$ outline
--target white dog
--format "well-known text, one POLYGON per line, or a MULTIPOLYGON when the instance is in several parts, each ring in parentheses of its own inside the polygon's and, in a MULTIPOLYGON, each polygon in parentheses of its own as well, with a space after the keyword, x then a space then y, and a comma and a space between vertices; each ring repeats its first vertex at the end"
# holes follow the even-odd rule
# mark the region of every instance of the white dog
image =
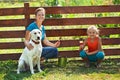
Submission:
POLYGON ((34 75, 34 68, 33 70, 34 66, 38 65, 37 66, 37 67, 40 73, 42 71, 40 67, 40 59, 42 51, 42 46, 41 41, 42 33, 39 29, 35 29, 31 31, 30 34, 31 37, 29 43, 33 45, 31 46, 35 47, 31 50, 29 50, 26 46, 24 49, 22 54, 19 59, 18 64, 17 74, 21 73, 19 72, 25 70, 25 66, 29 67, 32 75, 33 73, 34 75))

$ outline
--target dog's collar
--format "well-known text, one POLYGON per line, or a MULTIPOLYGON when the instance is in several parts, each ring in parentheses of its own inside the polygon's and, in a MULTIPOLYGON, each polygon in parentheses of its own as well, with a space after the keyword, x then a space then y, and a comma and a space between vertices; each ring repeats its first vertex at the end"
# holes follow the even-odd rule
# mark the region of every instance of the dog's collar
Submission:
POLYGON ((36 41, 32 40, 35 44, 39 44, 39 42, 34 42, 36 41))

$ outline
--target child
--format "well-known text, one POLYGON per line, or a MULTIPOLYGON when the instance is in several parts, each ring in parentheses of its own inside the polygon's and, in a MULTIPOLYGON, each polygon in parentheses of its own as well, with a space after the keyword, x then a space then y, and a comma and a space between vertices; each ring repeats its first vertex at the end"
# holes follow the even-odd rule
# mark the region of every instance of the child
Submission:
POLYGON ((90 67, 90 63, 92 62, 96 63, 96 67, 98 68, 101 67, 101 64, 100 64, 104 58, 104 53, 101 46, 102 46, 102 42, 100 37, 99 36, 99 30, 95 27, 97 26, 92 25, 94 26, 90 26, 87 30, 87 34, 88 36, 83 43, 83 45, 80 45, 80 50, 81 48, 80 53, 80 57, 82 57, 82 58, 85 62, 85 67, 90 67), (83 50, 85 47, 86 45, 88 48, 88 50, 83 50))

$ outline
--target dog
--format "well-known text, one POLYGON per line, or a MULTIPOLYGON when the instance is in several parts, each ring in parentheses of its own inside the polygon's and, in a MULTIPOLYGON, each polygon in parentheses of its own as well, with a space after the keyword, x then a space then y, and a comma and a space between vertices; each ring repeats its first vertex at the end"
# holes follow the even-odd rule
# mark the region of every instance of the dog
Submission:
POLYGON ((42 46, 41 41, 42 33, 39 29, 35 29, 31 31, 30 34, 30 39, 29 43, 34 47, 32 50, 29 50, 26 46, 24 49, 19 59, 18 64, 17 74, 21 73, 19 72, 21 71, 25 71, 26 69, 26 65, 30 70, 32 75, 33 73, 34 75, 34 68, 37 64, 38 71, 41 72, 42 72, 41 68, 40 67, 40 59, 42 51, 42 46))

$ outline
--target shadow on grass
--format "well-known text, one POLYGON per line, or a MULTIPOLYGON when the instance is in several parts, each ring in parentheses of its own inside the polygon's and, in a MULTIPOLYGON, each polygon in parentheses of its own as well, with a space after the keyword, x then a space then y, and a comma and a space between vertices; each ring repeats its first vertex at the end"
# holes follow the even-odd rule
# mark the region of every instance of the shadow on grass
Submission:
POLYGON ((27 78, 31 76, 32 75, 27 72, 27 73, 16 74, 16 72, 14 71, 10 71, 7 73, 6 74, 4 77, 4 80, 24 80, 22 79, 27 78))
MULTIPOLYGON (((16 69, 17 71, 17 61, 7 60, 9 61, 1 61, 0 64, 0 74, 4 74, 2 78, 2 80, 22 80, 26 78, 30 77, 33 75, 29 72, 31 71, 22 72, 19 74, 18 75, 16 69)), ((39 73, 40 72, 35 71, 35 73, 39 73)), ((45 75, 43 73, 39 75, 45 75)), ((0 75, 0 77, 1 77, 1 76, 0 75)))
POLYGON ((85 68, 84 65, 84 63, 80 61, 68 61, 67 66, 65 67, 59 67, 55 64, 57 63, 50 63, 46 64, 50 66, 46 68, 48 68, 48 73, 52 71, 53 72, 59 72, 64 74, 67 75, 73 74, 78 75, 84 75, 85 73, 85 75, 94 73, 98 73, 113 74, 120 74, 120 60, 108 60, 110 59, 103 61, 102 63, 102 67, 101 68, 97 68, 93 65, 89 68, 85 68), (54 66, 54 67, 51 66, 55 65, 54 66))
POLYGON ((65 67, 58 67, 56 60, 54 63, 54 61, 52 62, 53 61, 46 63, 44 63, 44 69, 43 67, 44 72, 42 73, 40 73, 36 71, 35 74, 36 75, 31 75, 30 71, 24 72, 19 73, 21 74, 16 74, 17 65, 17 61, 0 61, 0 75, 3 74, 2 77, 3 80, 21 80, 31 78, 33 79, 36 78, 34 79, 39 78, 44 78, 48 76, 50 75, 48 74, 54 74, 52 75, 58 74, 62 75, 63 73, 65 76, 76 75, 88 75, 93 73, 94 75, 94 73, 97 74, 101 73, 110 74, 120 74, 120 60, 108 60, 110 59, 103 61, 102 64, 102 68, 97 69, 95 66, 91 66, 90 68, 85 68, 83 62, 79 61, 68 61, 67 66, 65 67))

